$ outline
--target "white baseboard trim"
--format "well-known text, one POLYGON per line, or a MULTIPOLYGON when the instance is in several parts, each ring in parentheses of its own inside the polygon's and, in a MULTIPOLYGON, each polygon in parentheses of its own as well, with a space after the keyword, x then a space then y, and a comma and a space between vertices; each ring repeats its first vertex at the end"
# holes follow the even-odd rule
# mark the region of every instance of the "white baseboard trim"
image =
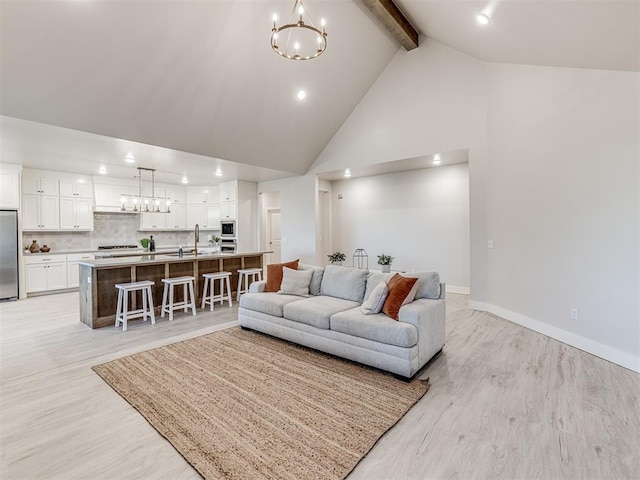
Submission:
POLYGON ((448 293, 452 293, 469 295, 470 293, 470 288, 468 287, 464 287, 451 285, 447 284, 444 290, 448 293))
POLYGON ((522 326, 584 351, 631 370, 640 373, 640 357, 624 352, 609 346, 565 330, 515 312, 488 303, 475 301, 469 301, 469 308, 476 310, 488 312, 522 326))

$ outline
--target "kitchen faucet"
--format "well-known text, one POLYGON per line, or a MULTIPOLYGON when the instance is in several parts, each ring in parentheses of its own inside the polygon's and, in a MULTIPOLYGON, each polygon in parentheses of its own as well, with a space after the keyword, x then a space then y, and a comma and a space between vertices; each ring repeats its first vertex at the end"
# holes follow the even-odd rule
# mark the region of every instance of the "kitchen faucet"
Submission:
POLYGON ((194 234, 194 255, 197 256, 198 252, 197 248, 199 240, 199 225, 197 224, 195 225, 194 234))

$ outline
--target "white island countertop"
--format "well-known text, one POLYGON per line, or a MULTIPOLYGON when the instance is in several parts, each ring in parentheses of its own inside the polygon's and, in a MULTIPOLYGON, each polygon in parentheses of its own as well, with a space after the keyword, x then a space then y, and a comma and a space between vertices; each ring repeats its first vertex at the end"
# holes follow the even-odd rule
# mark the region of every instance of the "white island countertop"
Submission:
POLYGON ((203 260, 207 260, 224 259, 262 255, 268 253, 272 253, 272 251, 252 251, 246 252, 227 253, 223 252, 210 253, 206 252, 198 253, 197 256, 192 253, 186 253, 180 258, 177 253, 157 253, 157 252, 109 258, 104 258, 77 262, 80 264, 95 268, 107 267, 134 266, 139 265, 173 263, 203 260))

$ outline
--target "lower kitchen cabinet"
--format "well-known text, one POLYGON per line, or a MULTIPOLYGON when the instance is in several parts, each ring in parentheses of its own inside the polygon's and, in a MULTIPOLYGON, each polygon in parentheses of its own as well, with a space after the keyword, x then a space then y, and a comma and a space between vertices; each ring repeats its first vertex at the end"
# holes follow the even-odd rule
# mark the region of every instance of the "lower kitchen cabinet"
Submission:
POLYGON ((34 255, 34 257, 25 257, 26 277, 26 287, 27 293, 30 293, 67 288, 67 255, 34 255))
POLYGON ((95 255, 91 253, 82 253, 80 254, 68 254, 67 257, 66 270, 67 268, 67 288, 74 288, 79 286, 79 272, 78 261, 84 261, 91 260, 95 259, 95 255))

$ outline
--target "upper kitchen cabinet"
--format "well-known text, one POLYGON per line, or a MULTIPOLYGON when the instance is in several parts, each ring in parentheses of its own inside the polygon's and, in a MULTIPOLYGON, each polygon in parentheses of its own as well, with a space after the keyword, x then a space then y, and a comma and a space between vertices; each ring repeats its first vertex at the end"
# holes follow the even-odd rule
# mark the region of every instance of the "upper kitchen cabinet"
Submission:
POLYGON ((91 179, 60 179, 59 186, 60 197, 73 198, 82 198, 92 200, 93 198, 93 187, 91 179))
POLYGON ((59 231, 59 178, 50 172, 24 169, 22 177, 22 216, 23 230, 31 231, 35 230, 42 231, 59 231))
POLYGON ((24 231, 45 230, 50 231, 55 230, 59 230, 59 198, 56 196, 32 195, 23 195, 22 216, 22 226, 24 231))
POLYGON ((181 205, 185 205, 187 202, 187 188, 185 187, 170 185, 163 185, 165 192, 165 197, 167 197, 172 205, 180 204, 181 205))
POLYGON ((57 196, 59 195, 59 190, 58 186, 59 182, 58 178, 51 176, 42 176, 35 173, 25 173, 22 177, 23 194, 57 196))
POLYGON ((220 203, 227 202, 237 202, 237 184, 236 180, 231 182, 220 183, 220 203))
POLYGON ((0 209, 20 209, 20 173, 22 169, 21 165, 5 164, 0 164, 0 209))
POLYGON ((209 186, 205 187, 197 186, 187 187, 187 203, 192 204, 212 204, 216 205, 220 203, 220 188, 217 186, 209 186))
POLYGON ((60 230, 85 231, 89 231, 93 230, 93 207, 92 200, 87 198, 64 197, 60 197, 59 205, 60 225, 60 230))

